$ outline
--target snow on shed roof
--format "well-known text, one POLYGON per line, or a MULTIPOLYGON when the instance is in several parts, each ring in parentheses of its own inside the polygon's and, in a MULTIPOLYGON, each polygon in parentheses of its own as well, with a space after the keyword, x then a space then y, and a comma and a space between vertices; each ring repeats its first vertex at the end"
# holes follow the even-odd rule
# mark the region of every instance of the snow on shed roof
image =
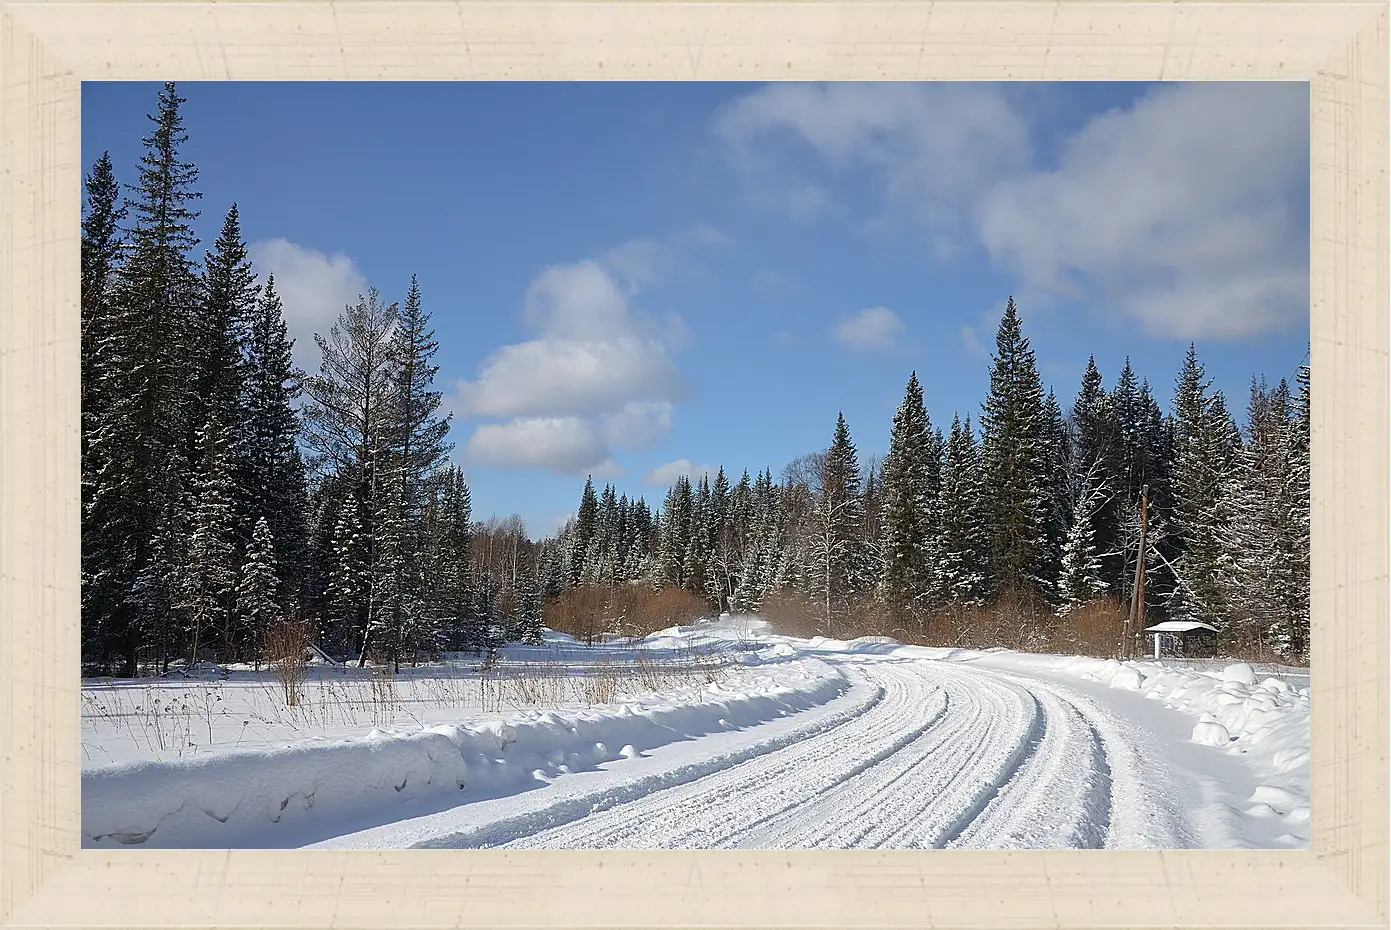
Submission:
POLYGON ((1216 628, 1208 624, 1196 621, 1165 621, 1147 628, 1144 632, 1187 632, 1200 629, 1217 632, 1216 628))

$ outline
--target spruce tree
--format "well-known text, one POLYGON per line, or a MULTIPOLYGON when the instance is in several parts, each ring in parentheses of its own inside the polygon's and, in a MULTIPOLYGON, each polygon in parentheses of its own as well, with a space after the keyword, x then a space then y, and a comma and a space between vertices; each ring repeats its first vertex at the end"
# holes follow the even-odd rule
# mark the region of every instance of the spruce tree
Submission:
POLYGON ((303 374, 294 367, 292 355, 293 341, 289 337, 273 275, 266 282, 247 327, 243 390, 240 406, 244 419, 235 463, 244 519, 253 527, 264 518, 275 546, 275 563, 280 576, 279 605, 288 611, 307 598, 308 519, 307 480, 299 443, 301 425, 296 403, 300 395, 303 374))
POLYGON ((938 494, 932 486, 934 465, 930 448, 931 426, 924 404, 921 387, 913 371, 906 388, 905 396, 894 417, 888 453, 884 461, 879 520, 882 526, 882 570, 879 580, 879 592, 895 619, 901 621, 916 607, 929 606, 939 586, 936 576, 940 546, 940 519, 938 494))
POLYGON ((401 475, 403 499, 403 542, 407 559, 416 560, 420 499, 425 478, 444 462, 452 448, 446 437, 450 428, 450 414, 440 412, 442 394, 433 387, 438 368, 433 362, 438 346, 428 313, 423 306, 417 279, 413 274, 410 287, 400 310, 399 319, 392 333, 389 349, 393 359, 393 383, 389 428, 396 465, 401 475))
POLYGON ((1107 593, 1110 589, 1101 549, 1101 516, 1114 495, 1100 460, 1094 459, 1086 472, 1073 481, 1075 497, 1071 504, 1072 521, 1062 546, 1058 598, 1061 603, 1059 613, 1068 614, 1091 600, 1107 593))
POLYGON ((525 576, 517 593, 517 612, 519 635, 519 641, 527 645, 542 645, 544 641, 542 630, 542 595, 533 578, 525 576))
POLYGON ((105 413, 106 399, 102 384, 110 373, 108 366, 102 364, 112 349, 115 288, 121 271, 121 260, 124 243, 120 225, 127 215, 127 209, 121 202, 109 155, 105 151, 94 165, 85 182, 87 194, 82 225, 81 256, 81 295, 82 469, 85 501, 89 487, 96 479, 97 468, 90 460, 88 450, 89 440, 105 413))
POLYGON ((252 649, 259 650, 274 622, 283 615, 281 610, 274 541, 268 521, 262 516, 255 524, 236 591, 236 609, 238 625, 245 631, 252 649))
POLYGON ((686 476, 680 476, 668 491, 661 514, 660 549, 659 558, 663 585, 670 587, 684 587, 686 583, 685 564, 686 553, 689 543, 690 524, 693 499, 690 481, 686 476))
POLYGON ((735 555, 731 518, 731 488, 724 468, 720 465, 710 491, 710 509, 708 517, 707 563, 705 569, 705 594, 713 609, 718 613, 729 609, 729 602, 734 586, 735 555))
POLYGON ((180 158, 179 149, 187 140, 179 110, 183 101, 169 82, 159 96, 153 131, 142 141, 145 147, 129 206, 134 219, 112 299, 110 321, 98 342, 102 414, 88 438, 88 455, 102 476, 91 485, 84 515, 84 624, 93 631, 102 654, 121 653, 125 674, 133 675, 142 633, 158 619, 141 613, 140 602, 127 596, 152 557, 151 547, 172 513, 185 506, 190 467, 188 447, 193 326, 199 298, 198 280, 189 254, 198 242, 190 227, 197 214, 189 205, 200 196, 193 188, 198 170, 180 158))
POLYGON ((456 466, 448 466, 439 474, 439 524, 429 596, 432 602, 432 611, 441 630, 441 640, 453 650, 463 648, 465 620, 471 607, 472 537, 471 493, 463 472, 456 466))
POLYGON ((979 456, 969 417, 964 421, 954 416, 947 443, 943 466, 941 494, 942 532, 938 580, 946 599, 955 604, 973 604, 981 602, 987 592, 985 571, 989 542, 984 518, 979 456))
POLYGON ((1297 389, 1292 406, 1292 421, 1289 433, 1290 453, 1290 543, 1292 601, 1287 620, 1271 632, 1275 647, 1281 654, 1297 660, 1308 661, 1310 642, 1310 428, 1311 423, 1310 368, 1305 365, 1300 367, 1296 377, 1297 389))
POLYGON ((703 477, 694 493, 685 534, 686 548, 683 557, 682 573, 685 589, 702 599, 706 599, 706 579, 709 562, 708 547, 712 517, 711 510, 711 493, 708 477, 703 477))
POLYGON ((1045 413, 1043 392, 1032 349, 1022 332, 1014 300, 1010 297, 998 329, 987 400, 983 403, 981 451, 984 514, 989 535, 988 581, 996 593, 1047 596, 1053 589, 1048 581, 1050 476, 1048 472, 1049 458, 1043 444, 1049 428, 1045 413))
POLYGON ((584 581, 589 565, 590 549, 598 529, 598 500, 591 477, 587 478, 576 517, 575 534, 572 542, 570 579, 571 585, 579 585, 584 581))
POLYGON ((1056 583, 1061 571, 1063 547, 1072 521, 1073 488, 1070 479, 1071 472, 1072 442, 1069 430, 1054 392, 1050 389, 1044 403, 1043 451, 1045 486, 1045 513, 1044 517, 1045 545, 1042 573, 1041 577, 1046 583, 1041 592, 1045 598, 1056 600, 1056 583))
POLYGON ((141 623, 139 633, 142 640, 157 649, 160 672, 168 671, 170 659, 181 653, 185 654, 192 630, 188 612, 189 603, 187 598, 189 526, 192 514, 187 506, 180 505, 170 508, 159 516, 150 546, 148 559, 135 577, 127 597, 141 623))
POLYGON ((1228 482, 1233 479, 1234 427, 1219 393, 1212 393, 1203 366, 1198 362, 1195 346, 1190 345, 1178 382, 1174 413, 1173 520, 1179 543, 1179 558, 1175 565, 1175 586, 1169 600, 1169 612, 1176 619, 1190 619, 1209 623, 1225 633, 1230 612, 1226 594, 1231 588, 1232 555, 1230 497, 1228 482))
POLYGON ((864 574, 865 562, 860 533, 863 518, 858 454, 842 412, 839 416, 831 445, 820 459, 819 486, 813 495, 805 567, 805 584, 820 606, 823 620, 830 636, 843 615, 847 599, 862 590, 868 581, 864 574))
POLYGON ((129 542, 118 539, 119 528, 103 524, 93 506, 99 481, 109 480, 108 464, 97 433, 112 417, 111 406, 122 389, 127 346, 118 325, 119 308, 115 300, 124 244, 120 224, 126 215, 108 153, 103 153, 86 179, 87 196, 82 227, 81 258, 81 494, 82 633, 84 653, 98 659, 114 638, 115 608, 121 597, 120 580, 129 578, 128 572, 117 568, 122 550, 129 550, 129 542))
POLYGON ((352 655, 354 646, 360 643, 368 623, 368 598, 370 589, 367 555, 368 541, 363 533, 361 515, 362 505, 355 493, 351 493, 341 502, 332 533, 330 573, 325 599, 327 610, 327 633, 338 651, 345 655, 352 655))
POLYGON ((184 591, 184 605, 191 627, 189 650, 190 663, 198 660, 200 648, 219 636, 225 654, 236 660, 240 654, 245 632, 237 622, 234 599, 237 579, 233 502, 234 488, 221 425, 214 414, 200 431, 198 468, 193 488, 194 510, 184 591))
MULTIPOLYGON (((194 389, 191 396, 190 414, 198 424, 213 416, 223 425, 229 453, 235 460, 240 457, 241 432, 246 373, 243 352, 252 318, 257 314, 260 289, 241 235, 237 205, 233 203, 212 250, 206 253, 201 306, 194 322, 194 389)), ((244 527, 248 534, 253 523, 244 527)))
MULTIPOLYGON (((1121 587, 1125 561, 1121 548, 1120 529, 1126 489, 1126 477, 1123 466, 1125 457, 1118 399, 1103 389, 1102 376, 1090 356, 1079 392, 1073 404, 1071 416, 1072 449, 1067 472, 1071 476, 1072 528, 1068 536, 1073 570, 1076 566, 1078 533, 1088 535, 1095 554, 1097 579, 1107 590, 1114 591, 1121 587), (1081 508, 1088 502, 1095 504, 1095 509, 1089 512, 1088 526, 1082 531, 1076 530, 1081 508)), ((1116 390, 1124 395, 1125 413, 1135 421, 1130 430, 1138 435, 1141 416, 1133 375, 1127 362, 1124 376, 1130 378, 1123 387, 1119 383, 1116 390)))

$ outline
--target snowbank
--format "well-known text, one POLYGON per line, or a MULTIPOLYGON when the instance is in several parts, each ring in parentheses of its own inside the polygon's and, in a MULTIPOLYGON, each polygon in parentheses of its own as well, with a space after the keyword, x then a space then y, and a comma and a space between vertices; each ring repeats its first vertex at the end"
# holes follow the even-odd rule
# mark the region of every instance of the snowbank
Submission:
POLYGON ((1246 755, 1257 777, 1262 781, 1250 797, 1251 806, 1244 812, 1253 816, 1284 816, 1289 824, 1306 824, 1309 816, 1310 742, 1310 707, 1308 689, 1295 689, 1278 678, 1267 678, 1257 684, 1255 671, 1250 664, 1238 663, 1206 671, 1172 668, 1160 662, 1129 662, 1078 658, 1064 661, 1062 670, 1118 688, 1135 690, 1170 707, 1199 717, 1191 733, 1194 742, 1246 755))
POLYGON ((827 702, 848 690, 849 682, 825 661, 806 658, 778 665, 736 691, 709 684, 698 699, 659 696, 586 711, 521 713, 468 725, 430 726, 409 734, 374 731, 361 739, 295 745, 178 760, 123 763, 85 769, 82 778, 82 831, 85 844, 199 845, 223 826, 244 833, 288 820, 349 814, 391 801, 468 792, 471 797, 515 793, 568 772, 595 768, 675 741, 764 722, 827 702))

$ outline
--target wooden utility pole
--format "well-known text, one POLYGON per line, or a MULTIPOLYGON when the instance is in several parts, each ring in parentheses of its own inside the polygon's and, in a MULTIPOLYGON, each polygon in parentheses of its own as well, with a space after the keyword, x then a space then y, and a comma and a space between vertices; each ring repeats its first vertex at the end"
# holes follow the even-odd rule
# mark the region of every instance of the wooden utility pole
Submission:
POLYGON ((1145 561, 1147 538, 1147 502, 1148 484, 1141 488, 1140 525, 1135 580, 1132 590, 1130 609, 1127 617, 1121 651, 1121 659, 1133 658, 1133 646, 1139 630, 1143 613, 1143 592, 1145 573, 1145 561))

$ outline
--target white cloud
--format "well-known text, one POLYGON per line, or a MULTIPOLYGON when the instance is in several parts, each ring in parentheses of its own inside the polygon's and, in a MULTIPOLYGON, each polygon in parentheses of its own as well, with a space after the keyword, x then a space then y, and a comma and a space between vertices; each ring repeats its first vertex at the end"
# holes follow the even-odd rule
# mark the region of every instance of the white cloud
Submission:
POLYGON ((598 264, 628 284, 630 292, 654 282, 674 265, 675 257, 668 248, 648 239, 634 239, 619 245, 606 252, 598 264))
POLYGON ((905 323, 890 309, 882 306, 864 309, 841 320, 832 330, 836 340, 849 347, 860 350, 889 349, 905 332, 905 323))
POLYGON ((477 381, 459 383, 459 414, 490 416, 590 414, 619 408, 634 396, 666 398, 676 394, 677 376, 674 364, 661 342, 626 335, 606 340, 547 337, 501 348, 482 364, 477 381))
POLYGON ((797 147, 815 152, 828 178, 849 168, 869 168, 883 196, 874 216, 846 215, 853 226, 883 234, 905 213, 922 226, 926 250, 940 261, 949 260, 974 238, 998 266, 1019 276, 1017 288, 1032 306, 1065 297, 1119 313, 1151 335, 1181 338, 1242 337, 1304 323, 1308 305, 1308 235, 1301 201, 1307 200, 1308 87, 1293 83, 1157 84, 1128 106, 1096 115, 1060 144, 1055 164, 1036 166, 1029 127, 1034 102, 1003 84, 772 84, 740 97, 717 115, 713 129, 755 195, 799 215, 849 210, 831 203, 821 178, 808 176, 788 154, 797 147))
POLYGON ((326 334, 346 305, 355 303, 367 289, 366 279, 351 259, 341 253, 330 255, 293 243, 281 237, 249 244, 248 252, 263 282, 268 274, 274 274, 276 291, 280 295, 290 336, 295 340, 293 355, 296 364, 310 374, 316 373, 319 365, 319 353, 313 338, 314 333, 326 334))
POLYGON ((481 363, 476 379, 457 382, 454 409, 462 416, 513 418, 510 423, 481 425, 465 447, 470 460, 497 467, 539 467, 570 473, 612 471, 612 447, 640 447, 669 432, 674 403, 681 398, 682 384, 672 355, 689 335, 680 317, 671 313, 660 319, 636 313, 630 306, 631 296, 662 273, 668 260, 662 248, 638 239, 608 252, 603 258, 547 268, 528 287, 522 317, 537 334, 532 340, 499 348, 481 363))
POLYGON ((1058 169, 1018 177, 998 185, 978 206, 981 240, 995 259, 1020 273, 1028 285, 1054 295, 1094 291, 1140 323, 1149 334, 1189 339, 1248 336, 1306 319, 1308 294, 1308 230, 1292 214, 1292 196, 1306 191, 1308 160, 1307 88, 1291 84, 1213 83, 1156 87, 1129 109, 1098 115, 1066 143, 1058 169))
POLYGON ((673 405, 664 401, 634 401, 626 404, 618 412, 605 415, 600 422, 603 436, 606 442, 616 446, 629 447, 642 447, 670 432, 674 409, 673 405))
POLYGON ((659 465, 648 473, 644 480, 648 485, 657 486, 670 486, 680 477, 685 477, 696 480, 702 477, 714 475, 717 467, 708 464, 696 465, 684 458, 659 465))
POLYGON ((834 172, 866 166, 882 175, 886 204, 909 204, 935 227, 954 225, 956 210, 1003 172, 1027 164, 1030 150, 1026 121, 1008 102, 1000 85, 927 83, 838 83, 830 84, 770 84, 737 99, 718 113, 713 127, 730 157, 750 182, 753 194, 804 220, 832 209, 827 187, 796 172, 784 155, 788 141, 812 148, 834 172))
POLYGON ((594 474, 612 474, 617 471, 603 440, 590 422, 577 417, 535 417, 517 419, 501 424, 485 424, 478 427, 467 441, 466 452, 470 460, 480 465, 495 467, 534 467, 565 474, 588 472, 594 474))

